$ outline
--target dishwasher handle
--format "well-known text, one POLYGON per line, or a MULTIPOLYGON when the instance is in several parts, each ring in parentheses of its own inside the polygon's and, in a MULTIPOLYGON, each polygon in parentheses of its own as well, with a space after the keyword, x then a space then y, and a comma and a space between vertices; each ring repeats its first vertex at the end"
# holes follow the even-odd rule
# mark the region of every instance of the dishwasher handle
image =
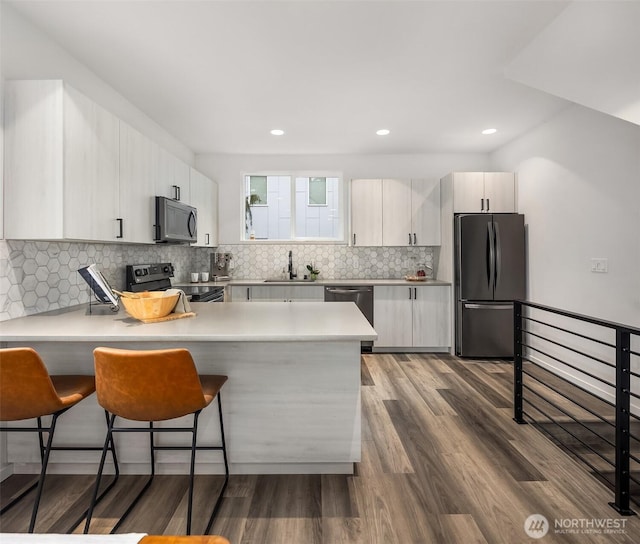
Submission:
POLYGON ((337 288, 325 287, 326 291, 330 293, 339 294, 346 294, 361 293, 368 292, 372 289, 370 287, 352 288, 337 288))

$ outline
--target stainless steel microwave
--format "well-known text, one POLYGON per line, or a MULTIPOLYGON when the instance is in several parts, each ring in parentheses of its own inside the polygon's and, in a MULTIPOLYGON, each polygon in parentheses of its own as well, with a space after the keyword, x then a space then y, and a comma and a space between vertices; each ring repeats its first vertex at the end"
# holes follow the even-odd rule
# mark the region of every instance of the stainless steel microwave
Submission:
POLYGON ((197 209, 181 202, 164 197, 156 196, 155 201, 156 220, 155 229, 155 241, 159 243, 188 243, 197 241, 197 209))

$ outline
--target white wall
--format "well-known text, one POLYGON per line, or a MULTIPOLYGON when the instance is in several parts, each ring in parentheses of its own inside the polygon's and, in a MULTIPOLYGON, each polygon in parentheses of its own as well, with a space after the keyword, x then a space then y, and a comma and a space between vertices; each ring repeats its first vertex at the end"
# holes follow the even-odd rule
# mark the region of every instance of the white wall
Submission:
POLYGON ((73 57, 45 34, 4 3, 0 2, 0 27, 2 76, 5 79, 62 79, 100 105, 190 165, 194 163, 194 153, 148 117, 88 68, 73 57))
POLYGON ((404 178, 439 179, 451 171, 460 170, 483 171, 487 169, 489 160, 487 155, 482 153, 456 154, 436 153, 417 155, 215 155, 196 155, 196 168, 219 184, 219 236, 220 244, 238 244, 244 226, 243 187, 243 175, 249 173, 287 171, 295 170, 304 171, 318 170, 336 172, 342 172, 344 181, 360 178, 404 178))
POLYGON ((518 210, 525 215, 528 226, 529 284, 528 298, 532 301, 640 327, 640 127, 577 105, 568 108, 554 118, 492 154, 491 165, 492 169, 517 171, 518 197, 518 210), (589 272, 591 257, 608 257, 609 273, 603 274, 589 272))

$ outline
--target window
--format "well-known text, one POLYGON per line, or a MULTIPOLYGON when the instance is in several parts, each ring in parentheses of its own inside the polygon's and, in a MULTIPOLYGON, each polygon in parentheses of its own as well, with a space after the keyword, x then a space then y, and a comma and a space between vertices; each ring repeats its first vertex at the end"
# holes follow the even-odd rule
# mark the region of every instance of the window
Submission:
POLYGON ((344 241, 344 224, 342 210, 342 180, 340 175, 295 173, 291 172, 279 174, 264 174, 260 173, 245 175, 244 184, 244 203, 245 207, 244 228, 244 240, 265 240, 344 241))
POLYGON ((311 177, 308 182, 308 206, 327 206, 327 177, 311 177))

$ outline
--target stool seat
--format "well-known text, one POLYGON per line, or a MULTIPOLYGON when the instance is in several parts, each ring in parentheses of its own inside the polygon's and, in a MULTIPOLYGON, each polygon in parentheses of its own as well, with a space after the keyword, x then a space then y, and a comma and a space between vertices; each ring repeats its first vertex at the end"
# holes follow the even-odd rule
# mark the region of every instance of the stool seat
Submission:
POLYGON ((93 376, 82 375, 50 376, 42 360, 36 351, 28 347, 6 348, 0 350, 0 421, 15 421, 51 415, 71 407, 83 399, 95 392, 95 381, 93 376))
POLYGON ((227 380, 227 376, 221 375, 200 375, 199 377, 202 385, 202 389, 207 405, 208 405, 213 401, 220 391, 222 387, 227 380))

